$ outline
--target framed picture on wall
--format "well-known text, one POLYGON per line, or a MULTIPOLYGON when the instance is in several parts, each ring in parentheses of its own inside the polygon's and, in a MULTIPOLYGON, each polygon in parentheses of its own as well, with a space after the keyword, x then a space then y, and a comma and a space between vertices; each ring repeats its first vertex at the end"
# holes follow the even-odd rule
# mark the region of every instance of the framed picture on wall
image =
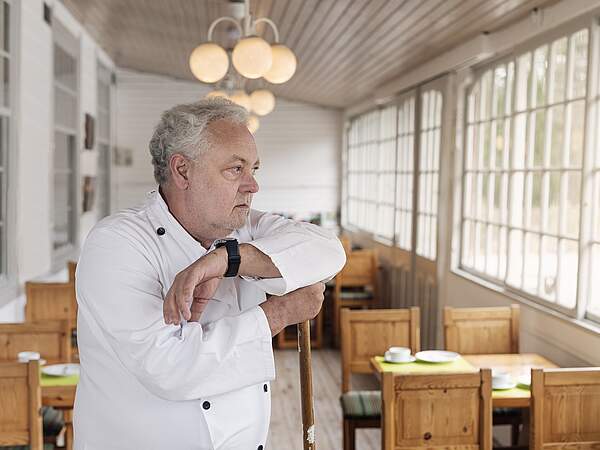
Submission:
POLYGON ((85 128, 84 149, 93 149, 94 145, 95 121, 94 117, 91 114, 87 113, 85 115, 85 128))
POLYGON ((83 180, 83 212, 88 212, 93 210, 94 201, 95 197, 95 191, 96 177, 90 176, 85 176, 83 180))

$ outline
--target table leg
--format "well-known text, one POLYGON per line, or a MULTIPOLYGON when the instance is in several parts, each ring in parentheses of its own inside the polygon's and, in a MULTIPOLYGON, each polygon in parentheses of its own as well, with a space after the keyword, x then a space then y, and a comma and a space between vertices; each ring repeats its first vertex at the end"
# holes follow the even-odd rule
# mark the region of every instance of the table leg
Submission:
POLYGON ((65 443, 65 450, 72 450, 73 448, 73 409, 63 410, 64 419, 66 428, 65 443))

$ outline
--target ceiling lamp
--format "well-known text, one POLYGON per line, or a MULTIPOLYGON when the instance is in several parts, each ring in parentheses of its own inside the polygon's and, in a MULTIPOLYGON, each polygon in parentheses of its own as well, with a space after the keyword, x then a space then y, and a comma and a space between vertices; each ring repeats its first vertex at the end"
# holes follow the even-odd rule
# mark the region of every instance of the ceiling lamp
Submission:
POLYGON ((206 96, 206 98, 210 98, 221 97, 228 99, 229 99, 229 97, 227 93, 225 91, 221 90, 216 90, 209 92, 206 96))
POLYGON ((258 118, 254 115, 250 115, 248 119, 247 126, 250 132, 253 134, 257 131, 260 125, 260 122, 258 118))
POLYGON ((220 23, 226 21, 231 22, 238 28, 241 38, 233 48, 232 57, 233 66, 243 76, 249 79, 257 79, 262 77, 274 83, 283 83, 291 78, 295 72, 297 63, 296 58, 292 51, 284 45, 279 44, 279 32, 274 22, 268 18, 253 19, 250 13, 250 0, 244 0, 244 16, 238 18, 224 16, 213 21, 208 30, 208 43, 202 44, 193 51, 190 57, 190 67, 195 77, 204 82, 213 83, 218 81, 225 76, 228 70, 229 62, 225 50, 211 42, 214 29, 220 23), (266 23, 272 28, 276 42, 272 45, 256 35, 256 25, 260 23, 266 23))
POLYGON ((294 75, 297 65, 297 61, 293 52, 287 47, 281 44, 271 45, 272 55, 272 64, 270 68, 263 77, 270 82, 276 84, 280 84, 286 82, 294 75))
POLYGON ((266 115, 273 111, 275 104, 275 97, 269 90, 265 89, 260 89, 251 93, 250 98, 252 111, 260 116, 266 115))
POLYGON ((243 107, 249 112, 251 111, 251 101, 249 96, 242 90, 238 90, 233 93, 233 94, 229 96, 229 99, 233 102, 243 107))

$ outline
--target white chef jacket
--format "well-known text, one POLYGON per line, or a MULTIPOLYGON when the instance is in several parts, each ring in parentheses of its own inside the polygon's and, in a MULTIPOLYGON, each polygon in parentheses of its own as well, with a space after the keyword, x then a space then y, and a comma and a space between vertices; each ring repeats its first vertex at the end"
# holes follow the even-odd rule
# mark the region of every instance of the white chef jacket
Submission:
POLYGON ((339 239, 317 226, 285 219, 280 216, 251 210, 245 225, 230 236, 253 245, 271 258, 283 277, 274 279, 224 278, 202 315, 200 323, 185 323, 180 337, 180 327, 165 325, 162 311, 163 301, 176 275, 207 252, 171 215, 161 195, 154 189, 143 206, 122 211, 99 222, 86 238, 77 267, 78 335, 81 374, 76 396, 74 414, 75 450, 206 450, 210 449, 249 450, 264 448, 270 417, 270 382, 275 376, 270 328, 260 304, 265 300, 265 293, 280 295, 331 277, 343 267, 345 255, 339 239))

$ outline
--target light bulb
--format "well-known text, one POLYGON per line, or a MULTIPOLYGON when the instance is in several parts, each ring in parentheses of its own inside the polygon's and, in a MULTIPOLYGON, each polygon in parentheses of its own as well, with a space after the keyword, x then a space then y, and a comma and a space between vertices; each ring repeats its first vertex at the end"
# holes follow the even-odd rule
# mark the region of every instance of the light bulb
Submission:
POLYGON ((272 63, 271 67, 264 76, 265 79, 270 82, 276 84, 280 84, 286 82, 294 75, 297 65, 297 61, 293 52, 286 46, 280 44, 276 44, 271 47, 272 51, 272 63))
POLYGON ((275 98, 273 94, 268 90, 264 89, 253 91, 250 96, 252 111, 260 116, 264 116, 272 112, 275 106, 275 98))
POLYGON ((232 53, 232 61, 235 68, 240 74, 247 78, 254 79, 262 77, 271 68, 272 62, 272 53, 271 46, 262 38, 256 36, 252 36, 240 40, 236 45, 232 53))
POLYGON ((229 65, 228 55, 225 50, 218 45, 213 43, 206 43, 200 45, 194 49, 190 56, 189 62, 190 68, 195 77, 201 81, 207 83, 213 83, 224 77, 227 72, 229 65))
POLYGON ((252 110, 251 109, 251 103, 250 98, 243 90, 239 90, 235 92, 229 97, 230 100, 239 105, 243 107, 248 111, 252 110))
POLYGON ((260 121, 259 121, 258 117, 254 116, 255 115, 250 115, 248 119, 247 126, 250 132, 253 134, 257 131, 260 125, 260 121))

